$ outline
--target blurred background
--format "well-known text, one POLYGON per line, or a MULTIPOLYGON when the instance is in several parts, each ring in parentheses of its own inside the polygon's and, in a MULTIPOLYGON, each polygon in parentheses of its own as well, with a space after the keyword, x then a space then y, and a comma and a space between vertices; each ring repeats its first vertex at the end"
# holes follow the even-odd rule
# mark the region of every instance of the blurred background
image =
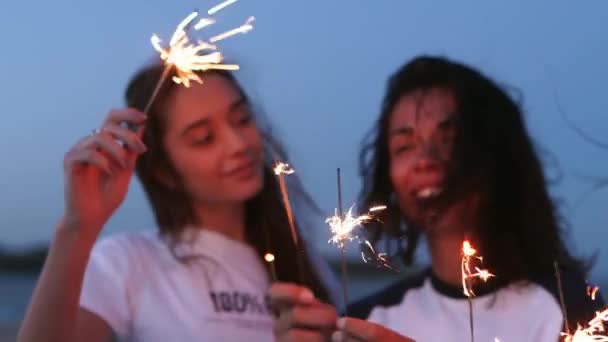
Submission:
MULTIPOLYGON (((345 205, 354 204, 360 185, 357 166, 359 144, 377 116, 386 77, 408 59, 422 53, 443 55, 471 64, 498 81, 519 89, 530 133, 547 153, 547 174, 555 181, 551 188, 570 227, 566 237, 577 255, 599 254, 590 281, 608 288, 608 210, 608 190, 601 187, 601 178, 608 179, 608 150, 584 138, 577 128, 608 146, 605 82, 608 78, 608 39, 605 33, 606 1, 549 1, 469 2, 394 0, 363 1, 327 0, 290 1, 280 0, 242 0, 218 15, 218 31, 240 25, 250 14, 256 17, 254 32, 225 41, 221 46, 228 57, 237 61, 243 69, 235 73, 268 115, 277 134, 287 146, 298 174, 323 211, 331 215, 336 204, 335 168, 342 167, 345 205)), ((57 221, 63 210, 62 158, 73 143, 99 125, 109 109, 123 106, 122 92, 132 72, 155 56, 148 39, 155 32, 167 42, 177 23, 194 9, 205 10, 218 2, 185 0, 26 1, 11 0, 0 3, 0 39, 4 47, 0 60, 3 75, 0 90, 2 117, 0 185, 0 325, 0 340, 11 341, 21 319, 57 221)), ((134 182, 125 203, 110 221, 104 234, 155 228, 152 215, 138 183, 134 182)), ((356 246, 349 246, 351 299, 355 299, 404 275, 360 264, 356 246)), ((323 216, 313 217, 305 236, 335 265, 339 262, 337 249, 327 244, 329 234, 323 216)))

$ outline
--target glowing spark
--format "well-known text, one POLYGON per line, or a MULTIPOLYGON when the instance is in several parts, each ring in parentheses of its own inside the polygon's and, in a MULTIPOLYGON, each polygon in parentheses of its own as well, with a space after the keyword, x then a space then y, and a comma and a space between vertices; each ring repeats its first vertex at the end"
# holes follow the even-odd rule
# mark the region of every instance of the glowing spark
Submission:
POLYGON ((475 278, 479 278, 485 282, 494 275, 487 270, 476 267, 472 265, 473 260, 476 259, 483 263, 483 258, 480 256, 476 256, 477 252, 471 245, 469 241, 465 240, 463 243, 462 252, 463 257, 462 258, 461 266, 462 278, 463 292, 467 297, 471 297, 475 296, 472 287, 472 282, 475 278))
POLYGON ((351 207, 343 218, 340 217, 336 208, 335 215, 326 219, 326 223, 330 225, 330 230, 333 235, 332 238, 327 242, 333 243, 343 249, 346 240, 351 241, 355 238, 353 231, 364 223, 369 221, 373 218, 369 215, 353 216, 352 212, 353 208, 351 207))
POLYGON ((252 30, 253 29, 253 25, 252 24, 255 19, 254 17, 249 17, 245 23, 239 27, 236 28, 223 33, 213 37, 208 40, 212 43, 215 43, 235 35, 238 34, 244 34, 252 30))
POLYGON ((233 4, 237 2, 237 0, 227 0, 215 6, 208 10, 208 15, 212 15, 233 4))
MULTIPOLYGON (((355 230, 365 223, 375 219, 372 213, 374 213, 386 209, 386 206, 374 206, 368 210, 367 214, 356 216, 353 213, 353 207, 350 208, 343 218, 339 216, 338 209, 335 210, 335 215, 326 219, 326 223, 329 225, 332 236, 328 242, 336 245, 341 249, 345 248, 345 242, 356 240, 361 241, 358 235, 355 234, 355 230)), ((379 266, 383 266, 396 271, 389 263, 385 253, 376 253, 371 243, 367 240, 362 241, 368 252, 362 251, 361 254, 363 261, 367 263, 374 262, 379 266)))
POLYGON ((596 312, 596 317, 589 322, 587 328, 583 328, 579 326, 573 335, 562 333, 562 336, 565 336, 565 342, 608 342, 608 333, 605 329, 605 322, 608 322, 608 307, 601 312, 596 312))
POLYGON ((375 212, 385 210, 387 207, 383 205, 378 205, 380 206, 375 206, 369 209, 369 212, 375 212))
POLYGON ((362 258, 365 263, 373 262, 380 266, 382 266, 397 272, 397 270, 392 267, 389 262, 386 253, 376 253, 376 252, 371 243, 367 239, 363 243, 369 250, 368 254, 363 251, 361 253, 362 258))
POLYGON ((284 163, 281 162, 277 163, 274 169, 274 173, 278 176, 282 174, 288 174, 286 175, 292 174, 296 171, 289 166, 289 164, 284 163))
POLYGON ((275 256, 271 253, 266 253, 264 257, 265 261, 269 263, 270 263, 274 262, 275 258, 275 256))
MULTIPOLYGON (((187 30, 199 14, 198 12, 192 12, 178 24, 170 40, 168 49, 161 46, 161 40, 155 33, 151 38, 151 43, 156 51, 160 53, 160 57, 168 67, 175 67, 177 76, 173 77, 173 81, 184 86, 189 87, 191 81, 202 83, 202 81, 195 71, 204 71, 213 69, 228 70, 237 70, 240 66, 233 64, 222 64, 223 59, 223 55, 213 43, 229 37, 239 33, 244 33, 253 29, 252 22, 254 18, 249 18, 245 24, 237 28, 215 37, 211 38, 209 42, 203 41, 192 43, 188 37, 187 30)), ((194 30, 199 30, 215 23, 215 20, 210 18, 201 18, 193 27, 194 30)), ((235 1, 229 0, 207 11, 211 14, 215 13, 233 3, 235 1)))
POLYGON ((595 286, 587 286, 587 294, 592 300, 596 300, 596 296, 598 291, 599 291, 599 287, 595 286))

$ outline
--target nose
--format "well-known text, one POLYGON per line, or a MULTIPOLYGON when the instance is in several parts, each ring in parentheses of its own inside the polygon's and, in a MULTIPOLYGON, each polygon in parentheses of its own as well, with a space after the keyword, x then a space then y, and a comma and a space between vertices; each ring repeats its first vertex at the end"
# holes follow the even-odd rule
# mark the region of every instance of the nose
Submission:
POLYGON ((441 162, 437 147, 435 145, 433 142, 420 142, 420 147, 418 152, 416 156, 414 167, 417 172, 421 172, 436 171, 440 169, 441 162))
POLYGON ((231 127, 226 128, 225 148, 229 156, 235 155, 239 155, 247 152, 248 148, 247 142, 245 138, 242 133, 235 129, 231 127))

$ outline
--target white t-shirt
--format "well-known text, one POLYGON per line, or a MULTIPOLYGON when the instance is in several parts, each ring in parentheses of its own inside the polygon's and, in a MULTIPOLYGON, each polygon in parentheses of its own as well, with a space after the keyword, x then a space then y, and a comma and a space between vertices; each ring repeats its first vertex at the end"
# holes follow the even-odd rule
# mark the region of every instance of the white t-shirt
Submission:
POLYGON ((272 318, 268 308, 267 295, 269 280, 265 267, 252 247, 212 231, 191 229, 188 233, 191 237, 177 246, 175 252, 177 256, 191 258, 188 264, 181 263, 172 255, 166 241, 156 232, 125 234, 103 239, 94 247, 86 272, 82 291, 80 305, 99 316, 107 322, 121 341, 165 342, 170 341, 272 341, 272 318))
MULTIPOLYGON (((427 270, 423 275, 402 281, 364 300, 349 307, 349 314, 381 325, 420 342, 470 341, 469 306, 461 288, 444 283, 427 270)), ((514 284, 497 287, 488 286, 480 291, 476 291, 477 296, 473 298, 473 317, 475 341, 486 342, 494 342, 496 337, 501 342, 557 342, 563 329, 564 319, 557 295, 556 282, 552 274, 548 274, 525 284, 514 284)), ((570 325, 574 327, 578 323, 583 324, 594 316, 594 310, 603 306, 601 300, 593 301, 586 296, 584 279, 575 275, 564 273, 562 277, 566 304, 570 325)))

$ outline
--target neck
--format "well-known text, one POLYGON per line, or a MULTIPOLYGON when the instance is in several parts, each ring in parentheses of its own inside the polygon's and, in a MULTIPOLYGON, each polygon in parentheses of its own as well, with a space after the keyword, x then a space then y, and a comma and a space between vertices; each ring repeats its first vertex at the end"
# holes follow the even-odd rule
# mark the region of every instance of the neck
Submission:
POLYGON ((454 233, 449 233, 445 234, 440 234, 440 236, 428 236, 430 250, 432 267, 433 272, 437 278, 446 283, 457 286, 462 283, 461 265, 462 255, 462 244, 464 239, 462 234, 454 233))
POLYGON ((205 229, 217 232, 226 236, 234 240, 245 242, 245 207, 244 203, 200 203, 195 206, 195 213, 197 221, 197 225, 205 229))

